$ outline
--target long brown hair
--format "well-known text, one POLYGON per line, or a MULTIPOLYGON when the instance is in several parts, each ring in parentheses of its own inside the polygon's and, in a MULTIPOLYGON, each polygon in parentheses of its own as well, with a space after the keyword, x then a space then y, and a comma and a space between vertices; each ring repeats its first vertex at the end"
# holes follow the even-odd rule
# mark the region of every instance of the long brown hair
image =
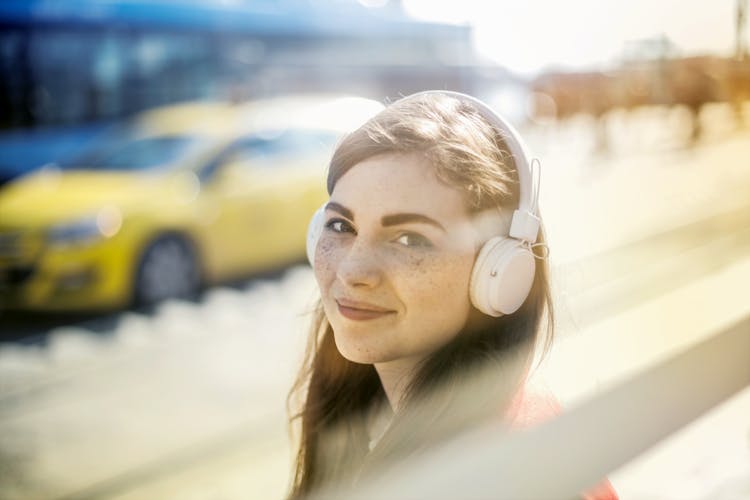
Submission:
MULTIPOLYGON (((295 400, 301 403, 301 409, 292 415, 292 422, 300 420, 300 443, 297 453, 291 498, 301 497, 324 485, 346 485, 377 465, 412 452, 466 424, 471 418, 457 419, 455 409, 465 407, 459 399, 467 394, 458 389, 468 373, 476 373, 488 364, 497 368, 473 387, 471 397, 476 408, 498 408, 506 406, 525 376, 538 339, 544 337, 543 348, 546 353, 553 337, 553 312, 546 260, 538 260, 531 292, 519 310, 512 314, 496 318, 486 317, 479 327, 460 332, 451 342, 434 352, 421 363, 409 384, 404 401, 388 430, 371 452, 368 446, 369 439, 366 420, 372 412, 386 403, 385 393, 373 366, 351 362, 339 353, 334 342, 333 332, 319 302, 315 308, 309 343, 303 365, 289 398, 290 406, 295 400), (445 418, 451 408, 452 418, 445 418)), ((392 104, 342 140, 334 153, 329 167, 327 188, 330 195, 338 180, 355 165, 374 156, 393 153, 422 154, 433 165, 438 179, 464 192, 467 206, 473 213, 496 206, 506 213, 518 207, 518 177, 514 162, 499 132, 488 123, 472 105, 443 94, 435 93, 404 98, 392 104)), ((537 241, 544 243, 543 229, 537 241)))

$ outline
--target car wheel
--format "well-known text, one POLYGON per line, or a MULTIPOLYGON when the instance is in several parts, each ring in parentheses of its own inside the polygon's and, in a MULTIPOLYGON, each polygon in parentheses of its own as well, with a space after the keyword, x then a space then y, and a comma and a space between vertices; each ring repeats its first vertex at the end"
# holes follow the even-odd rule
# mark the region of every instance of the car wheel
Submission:
POLYGON ((185 298, 193 296, 198 290, 200 283, 200 274, 197 255, 192 245, 182 237, 169 235, 160 237, 149 244, 146 248, 140 260, 137 270, 134 291, 134 301, 136 305, 146 305, 153 304, 168 298, 185 298))

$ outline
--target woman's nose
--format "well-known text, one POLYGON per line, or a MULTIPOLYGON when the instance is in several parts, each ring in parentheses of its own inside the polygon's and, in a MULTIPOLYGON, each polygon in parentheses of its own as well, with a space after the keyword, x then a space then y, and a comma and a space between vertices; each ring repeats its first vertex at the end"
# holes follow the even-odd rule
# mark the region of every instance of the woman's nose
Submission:
POLYGON ((336 274, 341 281, 349 286, 356 287, 376 287, 380 282, 382 278, 382 270, 376 254, 372 247, 363 242, 355 242, 341 258, 336 269, 336 274))

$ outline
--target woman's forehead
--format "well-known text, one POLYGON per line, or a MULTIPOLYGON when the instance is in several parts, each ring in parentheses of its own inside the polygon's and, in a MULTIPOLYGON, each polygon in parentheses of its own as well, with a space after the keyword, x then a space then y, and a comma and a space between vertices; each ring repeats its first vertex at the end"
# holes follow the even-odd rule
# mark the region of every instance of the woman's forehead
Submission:
POLYGON ((375 216, 407 212, 425 214, 443 221, 448 221, 458 218, 468 218, 469 214, 462 191, 448 185, 436 177, 435 169, 426 158, 417 154, 389 154, 376 156, 358 163, 338 179, 331 195, 331 200, 347 207, 356 215, 360 212, 370 213, 375 216))

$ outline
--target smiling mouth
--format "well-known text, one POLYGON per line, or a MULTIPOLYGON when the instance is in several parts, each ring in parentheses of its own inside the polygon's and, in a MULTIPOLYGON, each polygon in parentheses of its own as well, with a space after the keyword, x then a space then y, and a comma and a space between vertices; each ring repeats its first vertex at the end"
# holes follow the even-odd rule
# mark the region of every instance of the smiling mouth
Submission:
POLYGON ((396 311, 377 308, 368 308, 373 306, 355 304, 346 302, 344 303, 336 301, 340 314, 349 319, 358 321, 371 320, 381 318, 395 313, 396 311))

